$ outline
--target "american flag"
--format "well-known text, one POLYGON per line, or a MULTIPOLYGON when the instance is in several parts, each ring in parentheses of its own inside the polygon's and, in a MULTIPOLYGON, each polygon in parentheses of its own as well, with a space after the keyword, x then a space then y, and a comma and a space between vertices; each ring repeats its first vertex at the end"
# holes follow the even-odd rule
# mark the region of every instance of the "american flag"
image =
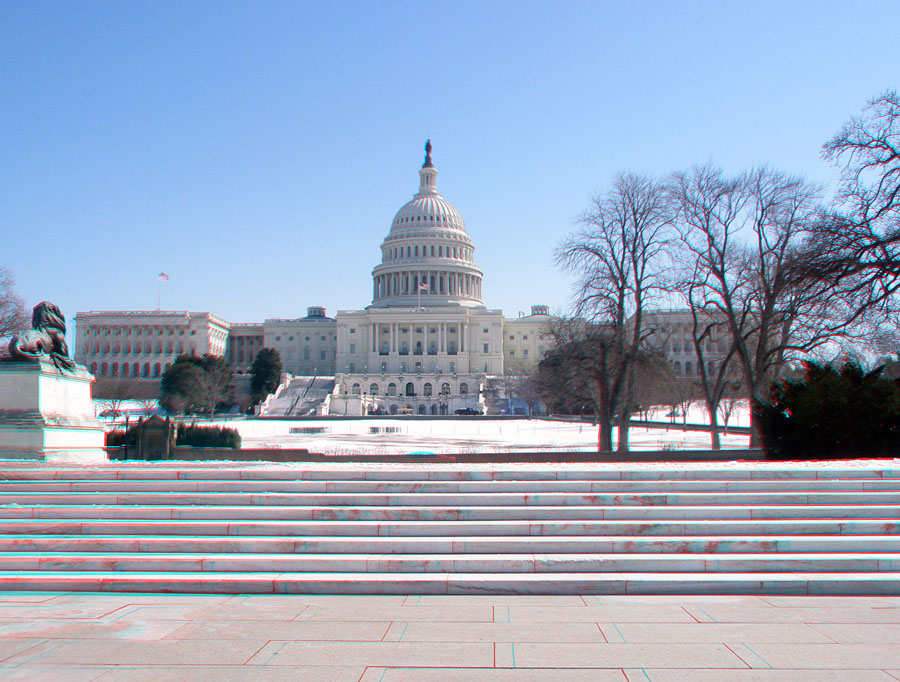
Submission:
POLYGON ((161 271, 158 275, 158 280, 163 281, 169 281, 169 277, 166 273, 162 272, 161 271))
POLYGON ((427 282, 423 282, 419 284, 418 289, 421 291, 427 291, 429 287, 427 282))

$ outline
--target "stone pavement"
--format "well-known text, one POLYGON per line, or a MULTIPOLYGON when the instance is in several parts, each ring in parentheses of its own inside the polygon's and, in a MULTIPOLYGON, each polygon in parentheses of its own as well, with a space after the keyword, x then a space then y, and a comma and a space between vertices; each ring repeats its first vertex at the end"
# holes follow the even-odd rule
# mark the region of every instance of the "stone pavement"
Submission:
POLYGON ((305 682, 504 681, 729 682, 887 682, 900 680, 900 597, 635 596, 389 596, 121 594, 30 592, 0 592, 0 680, 90 681, 299 680, 305 682))

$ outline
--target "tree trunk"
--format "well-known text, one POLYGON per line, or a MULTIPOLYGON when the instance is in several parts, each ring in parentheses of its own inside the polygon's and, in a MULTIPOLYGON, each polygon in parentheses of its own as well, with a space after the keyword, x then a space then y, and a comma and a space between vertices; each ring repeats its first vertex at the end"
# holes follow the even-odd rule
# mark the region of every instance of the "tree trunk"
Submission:
POLYGON ((710 422, 711 446, 713 450, 721 450, 721 445, 717 415, 718 405, 708 401, 707 406, 710 422))
POLYGON ((618 420, 618 432, 617 451, 621 453, 626 453, 629 449, 629 437, 630 413, 626 410, 623 411, 618 420))
POLYGON ((763 444, 760 432, 758 418, 758 409, 763 402, 761 396, 754 390, 749 402, 750 412, 750 419, 751 431, 749 448, 758 448, 763 447, 763 444))
POLYGON ((598 425, 599 430, 598 439, 598 451, 607 452, 611 452, 613 449, 612 443, 613 417, 605 407, 602 406, 597 409, 598 425))

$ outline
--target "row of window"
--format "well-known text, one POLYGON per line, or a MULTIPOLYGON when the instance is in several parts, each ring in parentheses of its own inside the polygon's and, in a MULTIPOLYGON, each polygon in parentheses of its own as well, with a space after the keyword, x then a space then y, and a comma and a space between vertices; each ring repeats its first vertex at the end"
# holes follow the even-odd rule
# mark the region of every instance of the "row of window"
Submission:
MULTIPOLYGON (((350 374, 355 374, 357 370, 355 362, 349 362, 345 371, 350 374)), ((414 372, 420 375, 423 371, 423 367, 421 362, 415 362, 414 368, 414 372)), ((400 363, 400 374, 404 374, 409 370, 405 361, 400 363)), ((452 375, 456 373, 456 362, 449 362, 449 371, 452 375)), ((386 374, 388 370, 386 362, 382 362, 380 369, 381 374, 386 374)), ((484 363, 483 368, 485 374, 490 373, 490 363, 484 363)), ((436 363, 432 362, 430 368, 430 373, 438 372, 436 363)), ((368 372, 367 365, 363 372, 368 372)))
MULTIPOLYGON (((96 328, 85 330, 85 336, 121 336, 123 331, 121 328, 96 328)), ((141 336, 144 331, 146 336, 152 336, 154 332, 153 328, 136 328, 135 333, 136 336, 141 336)), ((124 329, 124 336, 131 336, 133 331, 129 328, 124 329)), ((163 329, 156 329, 156 336, 164 336, 163 329)), ((169 337, 174 335, 174 329, 167 329, 169 337)), ((184 330, 179 330, 179 335, 184 337, 184 330)), ((196 330, 191 330, 190 335, 196 335, 196 330)))
MULTIPOLYGON (((439 257, 440 258, 445 257, 445 252, 447 258, 463 259, 468 261, 472 260, 473 254, 473 249, 453 246, 448 246, 438 245, 437 248, 433 245, 422 245, 421 250, 421 256, 439 257)), ((387 249, 387 260, 394 260, 405 257, 408 258, 420 256, 420 249, 418 245, 409 245, 405 247, 395 247, 387 249)))
MULTIPOLYGON (((123 354, 128 355, 132 354, 137 355, 170 355, 174 353, 181 354, 185 352, 185 346, 183 342, 180 342, 176 345, 169 342, 164 347, 162 343, 157 343, 155 349, 151 341, 145 346, 139 343, 133 345, 129 344, 112 346, 109 344, 102 346, 96 343, 93 347, 93 354, 98 355, 123 354)), ((91 346, 84 346, 84 354, 87 355, 91 354, 91 346)), ((191 354, 196 354, 196 348, 192 345, 190 350, 191 354)))
MULTIPOLYGON (((311 360, 311 349, 305 346, 302 350, 302 360, 311 360)), ((290 361, 295 359, 295 350, 291 348, 292 349, 287 349, 287 360, 290 361)), ((327 352, 324 348, 319 351, 319 360, 325 360, 327 356, 327 352)))
MULTIPOLYGON (((275 335, 275 341, 282 341, 282 337, 279 335, 275 335)), ((322 342, 326 341, 326 337, 327 336, 323 335, 319 337, 322 342)), ((294 336, 288 336, 288 341, 294 341, 294 336)), ((311 337, 305 336, 303 340, 309 342, 311 337)), ((353 330, 350 331, 353 333, 353 330)))
POLYGON ((447 225, 459 226, 459 222, 452 216, 443 214, 438 214, 437 216, 433 215, 425 216, 408 216, 396 219, 394 223, 395 225, 413 222, 434 222, 447 225))
POLYGON ((105 363, 92 363, 90 366, 90 372, 96 376, 109 377, 158 378, 167 370, 171 367, 171 363, 165 363, 164 367, 161 363, 156 363, 152 364, 148 363, 141 364, 137 363, 113 363, 109 364, 105 363))
MULTIPOLYGON (((414 382, 407 382, 403 388, 405 396, 414 397, 417 395, 414 382)), ((434 385, 430 382, 425 382, 422 387, 422 393, 424 397, 432 397, 434 394, 434 385)), ((398 385, 393 382, 389 382, 386 387, 384 394, 388 396, 394 396, 398 395, 398 385)), ((440 396, 451 396, 451 386, 449 382, 443 382, 440 387, 440 396)), ((368 395, 373 396, 379 395, 381 390, 378 383, 371 383, 368 389, 368 395)), ((361 395, 363 386, 359 383, 353 383, 350 389, 351 395, 361 395)), ((469 389, 467 382, 461 382, 459 385, 459 395, 468 395, 469 389)))
MULTIPOLYGON (((674 371, 676 376, 695 376, 694 370, 695 368, 691 361, 686 361, 683 366, 683 374, 682 371, 682 364, 679 360, 673 362, 674 371)), ((707 370, 710 375, 717 371, 720 364, 714 361, 707 361, 707 370)), ((695 371, 699 374, 701 368, 698 365, 695 371)))

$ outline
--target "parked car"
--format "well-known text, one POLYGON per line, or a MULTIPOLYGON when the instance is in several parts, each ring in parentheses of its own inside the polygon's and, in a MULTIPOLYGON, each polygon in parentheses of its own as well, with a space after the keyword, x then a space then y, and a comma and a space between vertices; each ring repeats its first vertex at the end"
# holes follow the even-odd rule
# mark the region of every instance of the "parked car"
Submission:
POLYGON ((458 415, 481 415, 482 413, 481 411, 470 407, 456 409, 455 413, 458 415))

